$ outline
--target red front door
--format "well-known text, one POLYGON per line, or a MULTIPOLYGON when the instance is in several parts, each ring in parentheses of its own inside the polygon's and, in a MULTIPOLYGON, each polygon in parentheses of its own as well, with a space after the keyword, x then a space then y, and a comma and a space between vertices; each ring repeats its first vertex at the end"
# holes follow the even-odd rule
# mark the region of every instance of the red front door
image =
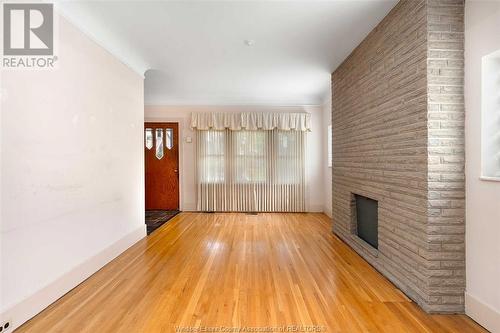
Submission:
POLYGON ((145 137, 145 202, 146 210, 179 210, 179 156, 178 123, 145 123, 144 133, 145 137))

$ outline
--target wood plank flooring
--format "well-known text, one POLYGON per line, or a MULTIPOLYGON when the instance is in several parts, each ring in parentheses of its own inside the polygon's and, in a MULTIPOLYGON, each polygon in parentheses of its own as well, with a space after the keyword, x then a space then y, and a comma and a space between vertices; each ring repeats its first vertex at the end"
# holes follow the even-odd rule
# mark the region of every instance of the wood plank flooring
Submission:
POLYGON ((330 222, 324 214, 269 214, 249 215, 233 213, 219 214, 181 213, 146 239, 141 241, 20 328, 16 332, 194 332, 204 330, 236 331, 231 327, 257 329, 267 332, 276 332, 284 328, 289 331, 296 329, 331 332, 485 332, 481 327, 464 315, 427 315, 386 279, 330 232, 330 222))

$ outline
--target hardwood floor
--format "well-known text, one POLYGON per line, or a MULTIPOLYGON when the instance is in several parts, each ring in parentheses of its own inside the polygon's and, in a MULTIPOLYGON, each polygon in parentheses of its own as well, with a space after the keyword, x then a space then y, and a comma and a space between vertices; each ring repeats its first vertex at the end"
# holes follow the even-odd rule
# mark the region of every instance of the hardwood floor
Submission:
POLYGON ((268 214, 250 215, 231 213, 221 214, 181 213, 146 239, 141 241, 16 331, 18 332, 172 332, 181 331, 179 327, 209 328, 226 327, 270 327, 266 332, 277 331, 274 327, 295 325, 311 331, 338 332, 485 332, 481 327, 463 315, 427 315, 380 274, 330 232, 330 221, 322 214, 268 214))

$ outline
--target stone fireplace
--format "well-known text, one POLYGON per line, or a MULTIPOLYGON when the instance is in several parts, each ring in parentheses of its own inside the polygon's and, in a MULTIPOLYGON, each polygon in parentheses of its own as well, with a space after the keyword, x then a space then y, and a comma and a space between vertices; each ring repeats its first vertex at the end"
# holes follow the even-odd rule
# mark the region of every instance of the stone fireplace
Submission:
POLYGON ((463 312, 465 280, 464 245, 464 110, 463 90, 464 2, 455 0, 402 0, 332 74, 333 178, 333 231, 363 257, 428 312, 463 312), (355 197, 354 193, 378 202, 377 247, 371 246, 357 234, 355 197))

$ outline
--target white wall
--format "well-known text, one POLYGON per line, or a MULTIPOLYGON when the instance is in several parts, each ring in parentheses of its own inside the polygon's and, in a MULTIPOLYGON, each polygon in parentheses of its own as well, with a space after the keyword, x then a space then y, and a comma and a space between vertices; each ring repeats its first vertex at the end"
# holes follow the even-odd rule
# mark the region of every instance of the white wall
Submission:
POLYGON ((500 332, 500 182, 486 181, 481 179, 481 57, 500 49, 500 2, 466 1, 465 68, 466 128, 466 281, 466 313, 481 324, 493 332, 500 332))
POLYGON ((57 69, 43 71, 25 70, 3 71, 1 85, 2 96, 1 145, 1 285, 2 297, 0 307, 2 318, 11 320, 12 327, 16 327, 62 295, 145 235, 144 214, 143 123, 143 78, 118 61, 65 20, 59 17, 58 58, 57 69))
POLYGON ((332 167, 328 167, 328 126, 331 125, 332 111, 332 97, 330 92, 326 98, 324 103, 322 107, 322 136, 324 141, 322 165, 324 177, 324 210, 325 214, 332 218, 332 167))
POLYGON ((261 112, 308 112, 312 114, 312 132, 307 134, 306 184, 306 210, 313 212, 322 212, 324 207, 323 196, 324 181, 323 183, 323 160, 322 153, 324 144, 322 127, 322 108, 318 106, 276 107, 250 106, 146 106, 145 111, 145 121, 166 121, 179 122, 179 126, 181 142, 180 147, 180 200, 181 210, 188 211, 196 210, 195 148, 196 144, 195 132, 190 129, 190 118, 192 112, 250 112, 254 111, 261 112), (186 137, 190 136, 193 140, 192 143, 186 143, 186 137))

